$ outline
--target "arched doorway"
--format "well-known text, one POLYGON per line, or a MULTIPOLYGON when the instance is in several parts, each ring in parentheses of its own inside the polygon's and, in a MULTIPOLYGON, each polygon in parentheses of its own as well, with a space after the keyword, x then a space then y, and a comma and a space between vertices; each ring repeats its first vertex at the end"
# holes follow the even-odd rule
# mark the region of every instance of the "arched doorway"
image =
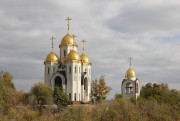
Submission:
POLYGON ((62 81, 61 77, 57 76, 55 79, 55 87, 62 87, 62 81))

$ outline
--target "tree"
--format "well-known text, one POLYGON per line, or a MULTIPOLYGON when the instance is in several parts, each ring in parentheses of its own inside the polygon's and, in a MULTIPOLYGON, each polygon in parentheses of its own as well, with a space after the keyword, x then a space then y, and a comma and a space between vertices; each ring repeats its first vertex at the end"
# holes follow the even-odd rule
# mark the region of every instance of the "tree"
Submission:
POLYGON ((105 80, 104 81, 104 76, 101 75, 99 79, 99 80, 92 81, 91 92, 92 98, 95 98, 97 102, 101 102, 105 100, 107 96, 108 93, 110 92, 111 88, 107 86, 105 80))
POLYGON ((116 94, 115 95, 115 99, 119 99, 123 98, 123 95, 119 93, 118 93, 116 94))
POLYGON ((52 102, 52 92, 51 88, 46 85, 42 83, 38 83, 36 84, 32 87, 32 88, 30 92, 30 99, 33 105, 38 106, 39 106, 39 107, 40 112, 43 106, 44 105, 53 103, 52 102))
POLYGON ((67 106, 69 102, 68 97, 64 91, 62 87, 55 87, 54 93, 53 95, 54 103, 58 106, 58 110, 59 109, 63 107, 66 107, 67 106))
POLYGON ((157 102, 162 103, 166 103, 170 104, 175 105, 179 104, 179 100, 180 100, 178 95, 179 95, 178 91, 174 89, 169 90, 171 89, 169 89, 167 84, 158 84, 154 83, 154 84, 149 83, 147 84, 146 85, 142 87, 140 95, 141 97, 146 99, 149 100, 155 99, 157 102))
POLYGON ((14 108, 17 101, 16 91, 12 82, 12 77, 10 73, 1 71, 0 76, 0 113, 6 113, 4 114, 8 113, 8 112, 10 108, 14 108))

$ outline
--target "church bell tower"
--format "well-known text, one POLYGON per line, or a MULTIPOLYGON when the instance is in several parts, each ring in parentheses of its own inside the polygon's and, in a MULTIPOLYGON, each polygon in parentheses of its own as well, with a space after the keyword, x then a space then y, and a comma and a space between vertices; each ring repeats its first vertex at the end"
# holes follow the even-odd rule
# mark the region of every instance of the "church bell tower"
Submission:
POLYGON ((125 74, 125 78, 122 82, 122 83, 121 87, 123 98, 129 99, 134 98, 138 99, 137 98, 140 94, 140 84, 138 78, 136 76, 135 72, 132 67, 131 62, 132 58, 130 58, 130 66, 128 70, 127 70, 125 74))

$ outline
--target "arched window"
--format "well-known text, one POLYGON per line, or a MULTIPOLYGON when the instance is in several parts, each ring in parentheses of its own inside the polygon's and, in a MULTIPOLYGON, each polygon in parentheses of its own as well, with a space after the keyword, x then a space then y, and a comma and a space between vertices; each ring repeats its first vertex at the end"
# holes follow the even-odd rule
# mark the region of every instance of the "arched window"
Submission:
POLYGON ((71 75, 71 65, 69 68, 69 72, 71 75))
POLYGON ((53 67, 53 73, 55 73, 55 67, 53 67))
POLYGON ((50 74, 50 70, 49 66, 47 70, 48 74, 50 74))
POLYGON ((138 86, 139 86, 137 82, 136 85, 136 93, 140 92, 139 91, 138 92, 139 88, 138 86))
POLYGON ((77 73, 77 66, 75 66, 75 73, 77 73))
POLYGON ((64 56, 66 56, 66 50, 64 50, 64 56))
POLYGON ((125 93, 130 93, 128 94, 133 93, 133 84, 129 83, 127 83, 125 89, 125 93))

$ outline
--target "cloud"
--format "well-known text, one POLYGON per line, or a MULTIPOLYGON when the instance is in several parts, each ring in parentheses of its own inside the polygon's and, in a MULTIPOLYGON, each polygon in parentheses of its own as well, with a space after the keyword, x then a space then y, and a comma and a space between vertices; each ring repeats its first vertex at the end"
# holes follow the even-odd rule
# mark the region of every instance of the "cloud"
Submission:
POLYGON ((179 31, 179 27, 180 16, 178 15, 180 10, 180 5, 179 1, 152 1, 154 2, 147 1, 137 0, 133 2, 128 2, 124 3, 124 6, 119 9, 119 13, 113 17, 108 20, 107 19, 107 24, 111 29, 122 32, 134 34, 132 33, 141 33, 141 34, 145 33, 160 34, 164 32, 179 31))
POLYGON ((178 74, 180 70, 180 55, 179 51, 180 37, 180 29, 179 23, 180 19, 179 15, 180 9, 180 2, 176 0, 167 1, 163 0, 149 1, 137 0, 133 1, 129 0, 114 0, 110 1, 106 0, 100 1, 80 0, 76 1, 68 0, 67 1, 57 0, 50 1, 46 0, 34 1, 13 0, 9 2, 2 0, 0 6, 0 55, 0 69, 8 71, 13 75, 15 83, 20 88, 26 86, 31 83, 31 84, 44 79, 44 67, 43 62, 51 50, 51 44, 50 37, 52 36, 56 37, 54 48, 55 52, 59 55, 59 49, 58 47, 62 38, 67 32, 67 23, 64 19, 69 16, 73 19, 70 23, 70 33, 77 35, 76 41, 79 45, 78 52, 81 55, 82 49, 80 41, 84 38, 87 42, 85 45, 85 52, 92 62, 92 79, 98 79, 101 74, 105 75, 106 80, 108 85, 112 87, 112 91, 109 98, 113 97, 115 93, 120 93, 121 89, 121 83, 124 77, 125 72, 129 67, 128 57, 133 57, 133 67, 142 85, 151 82, 165 83, 169 84, 171 88, 178 88, 180 84, 178 74), (27 84, 21 84, 23 79, 27 84))

